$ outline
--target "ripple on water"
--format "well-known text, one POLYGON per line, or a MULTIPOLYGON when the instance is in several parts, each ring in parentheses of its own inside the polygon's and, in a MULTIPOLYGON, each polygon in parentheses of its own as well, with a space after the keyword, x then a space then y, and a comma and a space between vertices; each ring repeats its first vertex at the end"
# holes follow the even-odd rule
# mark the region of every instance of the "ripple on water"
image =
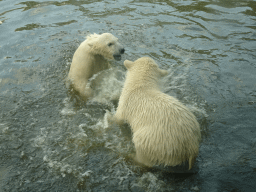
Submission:
POLYGON ((57 191, 167 191, 171 190, 184 191, 213 189, 218 190, 248 191, 255 188, 251 182, 255 177, 255 161, 253 156, 255 149, 255 135, 253 131, 255 102, 255 5, 254 1, 157 1, 153 0, 141 1, 43 1, 38 2, 9 0, 0 2, 0 39, 1 43, 0 62, 0 161, 0 191, 57 191), (169 71, 169 75, 162 80, 164 92, 177 98, 194 112, 200 123, 203 137, 198 160, 200 173, 190 176, 181 176, 156 172, 134 165, 130 157, 134 152, 130 128, 126 125, 120 127, 108 124, 107 115, 115 112, 126 72, 122 63, 109 61, 113 68, 95 75, 89 82, 96 92, 94 96, 87 104, 66 89, 65 82, 73 54, 88 33, 97 33, 110 32, 117 36, 126 49, 124 59, 135 60, 143 56, 150 56, 158 62, 160 67, 169 71))
MULTIPOLYGON (((132 135, 129 126, 125 125, 121 127, 110 125, 107 118, 109 114, 114 114, 117 106, 117 101, 122 89, 124 83, 125 73, 124 68, 114 67, 93 76, 90 80, 91 87, 95 90, 95 96, 82 107, 77 107, 77 102, 69 98, 64 98, 62 107, 59 112, 62 116, 62 120, 49 127, 43 127, 37 137, 31 140, 34 146, 42 148, 44 153, 43 160, 48 166, 48 168, 60 174, 63 178, 68 174, 76 177, 81 185, 90 184, 97 182, 101 182, 107 179, 115 178, 115 182, 122 183, 129 179, 132 182, 131 187, 135 189, 146 185, 148 189, 160 189, 164 183, 159 180, 151 173, 146 173, 137 181, 132 181, 135 176, 134 170, 137 166, 133 164, 130 157, 135 151, 132 141, 132 135), (102 170, 102 167, 110 167, 106 170, 102 170), (96 175, 103 171, 99 176, 96 175), (79 120, 76 123, 75 119, 79 120)), ((198 118, 205 119, 207 115, 205 108, 206 103, 199 99, 187 82, 187 74, 190 67, 184 64, 183 66, 171 66, 169 70, 169 75, 162 79, 163 91, 178 98, 195 113, 198 118), (198 104, 199 100, 202 103, 198 104)))

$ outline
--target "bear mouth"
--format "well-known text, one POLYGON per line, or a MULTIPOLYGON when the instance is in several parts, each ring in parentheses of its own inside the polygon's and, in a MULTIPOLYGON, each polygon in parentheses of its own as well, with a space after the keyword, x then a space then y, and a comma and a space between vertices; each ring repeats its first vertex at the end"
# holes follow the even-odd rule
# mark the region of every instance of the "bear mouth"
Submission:
POLYGON ((118 61, 122 60, 121 59, 121 55, 119 54, 117 55, 113 55, 114 59, 118 61))

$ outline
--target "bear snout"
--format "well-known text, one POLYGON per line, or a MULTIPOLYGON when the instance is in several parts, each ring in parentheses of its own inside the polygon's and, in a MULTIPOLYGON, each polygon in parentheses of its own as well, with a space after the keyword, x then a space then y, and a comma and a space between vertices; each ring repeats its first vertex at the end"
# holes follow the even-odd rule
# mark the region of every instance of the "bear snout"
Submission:
POLYGON ((115 60, 120 61, 121 59, 121 55, 119 54, 114 54, 113 56, 115 60))
POLYGON ((125 50, 126 49, 122 48, 120 50, 119 48, 119 53, 117 54, 113 54, 114 59, 118 61, 122 60, 121 59, 121 54, 124 54, 125 50))
POLYGON ((124 54, 125 50, 126 49, 122 48, 120 50, 120 54, 124 54))

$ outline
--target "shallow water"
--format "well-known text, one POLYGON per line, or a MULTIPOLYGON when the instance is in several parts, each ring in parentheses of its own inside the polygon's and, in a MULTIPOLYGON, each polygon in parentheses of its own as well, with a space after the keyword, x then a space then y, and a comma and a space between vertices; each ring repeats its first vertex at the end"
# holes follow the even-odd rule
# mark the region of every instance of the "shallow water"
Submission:
POLYGON ((256 142, 255 121, 256 111, 255 107, 256 85, 255 69, 256 11, 256 1, 235 0, 203 1, 149 1, 94 1, 76 0, 40 1, 0 0, 0 156, 0 191, 254 191, 256 176, 256 142), (128 126, 121 127, 107 125, 106 112, 114 113, 117 105, 117 100, 124 81, 126 71, 123 65, 125 59, 134 60, 143 56, 149 56, 155 59, 160 67, 169 71, 169 75, 163 79, 163 91, 179 99, 194 112, 200 123, 203 137, 197 162, 198 174, 175 174, 146 169, 133 164, 129 156, 135 151, 131 139, 131 133, 128 126), (109 32, 118 37, 120 42, 125 46, 126 52, 121 62, 109 61, 113 68, 95 75, 90 82, 96 93, 93 99, 86 103, 65 87, 65 81, 74 52, 87 34, 109 32))

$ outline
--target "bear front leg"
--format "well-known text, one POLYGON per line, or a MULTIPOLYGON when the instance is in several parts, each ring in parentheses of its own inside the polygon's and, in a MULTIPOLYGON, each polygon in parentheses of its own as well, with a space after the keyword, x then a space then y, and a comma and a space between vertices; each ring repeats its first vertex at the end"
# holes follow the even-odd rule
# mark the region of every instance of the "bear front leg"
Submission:
POLYGON ((89 87, 88 86, 86 87, 85 88, 83 91, 84 96, 88 98, 92 97, 93 95, 93 90, 89 87))
POLYGON ((86 100, 92 97, 93 95, 93 91, 87 83, 87 81, 85 82, 83 82, 79 81, 81 82, 76 82, 74 83, 74 87, 75 89, 84 100, 86 100))
POLYGON ((121 113, 123 113, 119 110, 117 110, 117 111, 113 118, 113 121, 119 125, 125 124, 124 123, 125 119, 123 119, 121 113))
POLYGON ((151 167, 155 164, 153 164, 151 163, 146 156, 145 156, 136 149, 136 154, 134 158, 133 158, 136 163, 144 166, 151 167))

